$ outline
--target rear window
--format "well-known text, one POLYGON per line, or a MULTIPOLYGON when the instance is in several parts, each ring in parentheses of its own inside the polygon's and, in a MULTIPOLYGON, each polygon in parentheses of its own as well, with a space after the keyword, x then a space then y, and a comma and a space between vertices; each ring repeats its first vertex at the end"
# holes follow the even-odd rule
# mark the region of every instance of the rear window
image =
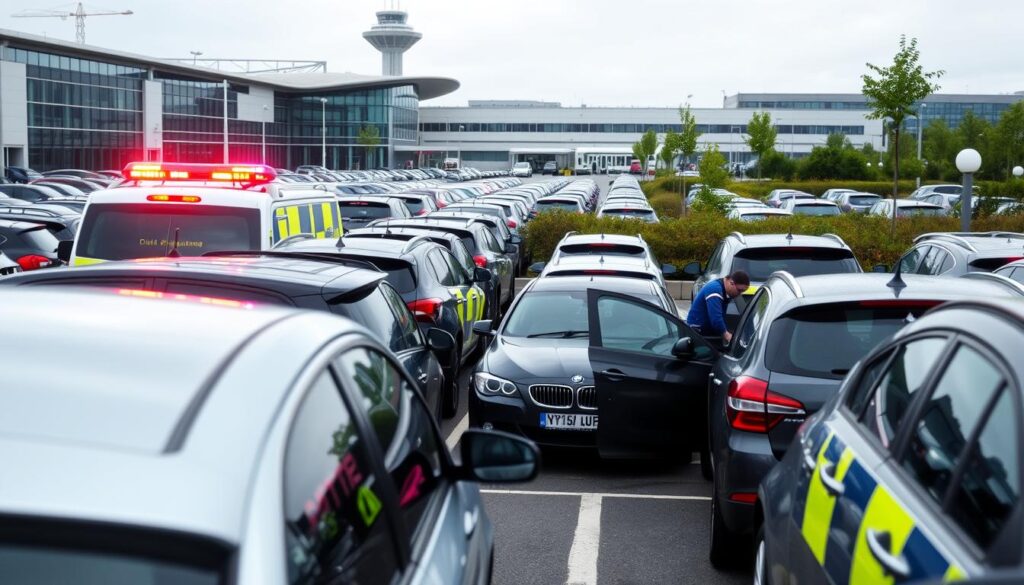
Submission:
POLYGON ((558 201, 538 201, 535 205, 538 211, 558 210, 577 211, 579 210, 579 206, 577 203, 558 201))
POLYGON ((378 269, 387 273, 385 280, 389 283, 401 294, 412 293, 416 291, 416 279, 411 265, 407 262, 399 260, 384 259, 360 256, 351 256, 354 258, 372 263, 378 269))
POLYGON ((593 243, 575 244, 564 245, 559 248, 560 252, 564 255, 594 255, 598 254, 605 255, 634 256, 643 257, 645 252, 643 247, 634 245, 598 242, 593 243))
POLYGON ((948 186, 939 186, 934 188, 934 192, 946 194, 954 194, 959 195, 962 191, 962 186, 957 186, 952 185, 948 186))
POLYGON ((0 549, 0 574, 5 585, 37 585, 45 583, 73 583, 77 585, 108 585, 114 583, 127 583, 161 585, 214 585, 223 582, 217 572, 178 565, 156 560, 85 551, 3 545, 0 549))
POLYGON ((40 251, 51 253, 55 252, 59 243, 56 237, 44 227, 42 226, 24 231, 17 234, 17 237, 22 240, 27 247, 40 251))
POLYGON ((796 277, 823 274, 860 272, 860 268, 851 251, 844 249, 804 247, 786 247, 784 248, 753 248, 740 251, 733 260, 731 271, 742 270, 748 273, 752 281, 762 282, 768 279, 774 271, 786 270, 796 277))
POLYGON ((899 207, 897 213, 897 217, 928 217, 944 215, 942 208, 922 207, 899 207))
POLYGON ((623 208, 625 209, 610 209, 601 211, 603 215, 613 215, 625 217, 647 217, 653 215, 653 210, 647 209, 623 208))
POLYGON ((974 272, 991 272, 996 270, 1007 264, 1021 259, 1020 255, 1012 257, 995 257, 975 259, 969 263, 969 271, 974 272))
POLYGON ((852 196, 847 199, 851 205, 862 206, 870 206, 877 202, 881 198, 877 196, 852 196))
POLYGON ((766 366, 773 372, 809 377, 841 379, 853 365, 882 341, 939 303, 938 301, 890 301, 886 300, 812 306, 791 311, 772 324, 766 347, 766 366))
POLYGON ((828 216, 839 215, 840 211, 837 207, 830 205, 795 205, 793 212, 800 215, 819 216, 828 216))
POLYGON ((391 208, 385 203, 362 201, 339 201, 339 210, 342 218, 348 220, 364 220, 368 221, 391 217, 391 208))
POLYGON ((418 215, 425 212, 433 211, 433 208, 428 206, 422 199, 403 199, 404 203, 413 215, 418 215))
POLYGON ((781 214, 759 213, 744 213, 739 216, 739 220, 746 221, 754 221, 766 219, 773 217, 778 217, 782 216, 781 214))
POLYGON ((645 272, 623 271, 611 269, 560 269, 549 273, 544 276, 548 277, 569 276, 612 276, 632 278, 636 278, 646 280, 655 280, 656 278, 653 274, 645 272))
POLYGON ((178 252, 183 256, 198 256, 211 251, 234 250, 254 250, 260 248, 260 218, 258 209, 202 205, 193 206, 185 204, 93 204, 82 220, 77 255, 95 259, 114 260, 166 256, 174 245, 176 232, 178 236, 178 252))

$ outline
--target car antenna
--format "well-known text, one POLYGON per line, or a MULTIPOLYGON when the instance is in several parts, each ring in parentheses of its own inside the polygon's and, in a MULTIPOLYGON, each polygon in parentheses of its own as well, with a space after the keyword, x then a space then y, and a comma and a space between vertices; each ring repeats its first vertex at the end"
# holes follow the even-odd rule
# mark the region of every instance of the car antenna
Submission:
POLYGON ((897 263, 892 279, 885 285, 888 287, 894 289, 897 297, 902 289, 907 286, 901 276, 902 270, 902 263, 897 263))
POLYGON ((786 238, 790 243, 792 243, 793 237, 792 230, 792 226, 790 226, 786 238))
POLYGON ((181 256, 180 252, 178 250, 179 241, 180 233, 180 226, 175 229, 175 236, 173 246, 167 255, 170 258, 177 258, 181 256))

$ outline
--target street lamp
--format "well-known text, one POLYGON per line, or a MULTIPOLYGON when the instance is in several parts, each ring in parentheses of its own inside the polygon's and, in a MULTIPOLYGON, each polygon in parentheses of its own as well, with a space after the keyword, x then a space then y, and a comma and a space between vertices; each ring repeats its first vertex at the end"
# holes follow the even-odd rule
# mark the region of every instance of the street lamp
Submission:
POLYGON ((982 162, 981 156, 976 150, 968 148, 960 151, 956 157, 955 162, 958 169, 963 175, 963 184, 961 198, 961 231, 966 232, 970 232, 970 223, 972 211, 972 202, 973 174, 979 170, 982 162))
POLYGON ((1020 178, 1024 173, 1024 167, 1019 166, 1015 166, 1012 171, 1012 174, 1016 177, 1020 178))
POLYGON ((269 110, 269 105, 263 105, 262 108, 264 113, 263 117, 261 121, 261 164, 266 164, 266 114, 269 110))
POLYGON ((190 53, 193 57, 193 65, 195 66, 197 61, 197 57, 202 55, 204 53, 200 51, 190 51, 190 53))
MULTIPOLYGON (((923 110, 928 106, 923 102, 917 115, 917 158, 920 163, 922 157, 922 146, 923 110)), ((916 182, 916 187, 920 189, 921 183, 920 172, 916 182)), ((922 166, 922 173, 923 171, 923 164, 922 166)))
POLYGON ((325 169, 326 167, 326 104, 328 100, 325 98, 319 98, 322 106, 322 165, 325 169))

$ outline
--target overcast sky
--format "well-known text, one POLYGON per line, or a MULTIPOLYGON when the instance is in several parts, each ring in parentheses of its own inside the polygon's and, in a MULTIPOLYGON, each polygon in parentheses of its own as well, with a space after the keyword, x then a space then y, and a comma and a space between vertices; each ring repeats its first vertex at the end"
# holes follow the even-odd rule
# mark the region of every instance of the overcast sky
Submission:
MULTIPOLYGON (((918 38, 925 68, 946 70, 941 91, 951 93, 1008 93, 1024 90, 1021 57, 1024 53, 1024 3, 1020 0, 731 0, 401 0, 413 27, 425 37, 405 55, 405 74, 454 77, 463 84, 460 90, 426 105, 464 105, 468 99, 528 99, 597 106, 678 106, 691 93, 694 107, 720 107, 723 92, 859 92, 866 62, 889 63, 901 33, 918 38)), ((328 60, 328 70, 380 74, 380 56, 360 35, 375 22, 374 12, 385 7, 386 0, 104 0, 100 3, 84 2, 88 11, 101 9, 134 10, 133 16, 103 16, 87 18, 87 43, 157 57, 189 57, 189 51, 202 51, 208 57, 328 60)), ((0 27, 74 40, 74 20, 11 18, 22 9, 61 7, 73 10, 74 4, 50 5, 44 0, 4 0, 0 27)))

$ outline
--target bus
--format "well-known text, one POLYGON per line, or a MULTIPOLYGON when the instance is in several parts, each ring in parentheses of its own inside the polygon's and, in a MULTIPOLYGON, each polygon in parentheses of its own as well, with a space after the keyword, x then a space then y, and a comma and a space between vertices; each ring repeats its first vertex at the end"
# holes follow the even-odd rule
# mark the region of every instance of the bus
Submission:
POLYGON ((633 156, 631 147, 587 147, 585 148, 576 148, 574 156, 575 160, 574 167, 576 174, 595 174, 628 173, 630 162, 633 156))

